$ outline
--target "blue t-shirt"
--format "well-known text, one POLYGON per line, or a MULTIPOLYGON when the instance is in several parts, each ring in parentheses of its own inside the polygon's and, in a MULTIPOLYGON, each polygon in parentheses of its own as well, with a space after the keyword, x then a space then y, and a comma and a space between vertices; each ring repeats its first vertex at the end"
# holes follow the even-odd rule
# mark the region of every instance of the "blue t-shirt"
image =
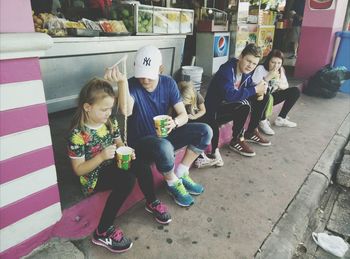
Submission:
POLYGON ((154 124, 153 117, 159 115, 165 115, 169 113, 169 109, 178 103, 182 101, 181 96, 176 83, 172 78, 168 76, 160 75, 158 84, 155 90, 152 92, 147 92, 135 77, 128 79, 130 94, 134 100, 134 105, 132 114, 128 119, 128 144, 133 147, 137 140, 143 137, 151 135, 156 135, 154 124))

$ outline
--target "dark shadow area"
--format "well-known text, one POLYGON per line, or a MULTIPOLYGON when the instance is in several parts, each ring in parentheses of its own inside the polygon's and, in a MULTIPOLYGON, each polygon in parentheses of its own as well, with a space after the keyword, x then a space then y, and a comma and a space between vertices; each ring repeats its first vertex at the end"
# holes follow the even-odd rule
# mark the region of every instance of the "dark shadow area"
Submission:
POLYGON ((58 183, 60 195, 62 210, 71 206, 75 204, 84 198, 82 193, 80 187, 79 177, 75 175, 71 167, 70 160, 67 154, 67 138, 72 117, 74 113, 75 109, 76 108, 49 114, 49 121, 50 127, 55 161, 58 183))

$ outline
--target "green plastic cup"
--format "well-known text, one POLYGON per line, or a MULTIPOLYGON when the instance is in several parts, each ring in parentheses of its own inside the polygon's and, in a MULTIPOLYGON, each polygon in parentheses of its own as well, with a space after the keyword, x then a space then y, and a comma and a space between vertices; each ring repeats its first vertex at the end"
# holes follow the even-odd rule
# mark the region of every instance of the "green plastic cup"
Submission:
POLYGON ((125 170, 127 170, 130 168, 131 162, 131 158, 133 151, 133 149, 129 147, 123 146, 116 149, 116 156, 117 164, 118 168, 125 170))
POLYGON ((153 118, 155 125, 156 132, 158 137, 159 137, 163 138, 168 136, 166 125, 169 117, 168 115, 158 115, 153 118))

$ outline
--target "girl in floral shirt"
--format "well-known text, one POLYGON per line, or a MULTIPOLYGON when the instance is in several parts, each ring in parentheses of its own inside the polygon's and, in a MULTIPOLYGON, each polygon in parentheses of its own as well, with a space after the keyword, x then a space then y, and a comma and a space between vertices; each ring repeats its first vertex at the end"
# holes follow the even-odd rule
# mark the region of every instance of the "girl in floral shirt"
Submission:
POLYGON ((124 236, 121 230, 113 225, 114 219, 123 203, 126 199, 134 186, 136 176, 140 187, 146 198, 146 210, 154 215, 155 218, 159 223, 166 224, 171 221, 171 217, 166 208, 156 197, 154 192, 153 179, 151 171, 141 167, 133 153, 131 167, 128 171, 118 168, 116 164, 115 155, 116 148, 124 145, 121 138, 117 120, 110 117, 115 101, 115 95, 112 86, 108 81, 98 78, 94 78, 87 83, 80 92, 79 98, 78 107, 73 119, 68 144, 68 152, 74 172, 79 176, 83 191, 86 195, 101 191, 111 190, 100 219, 99 224, 92 237, 92 242, 98 245, 105 247, 113 252, 124 252, 132 247, 132 241, 128 238, 124 236))

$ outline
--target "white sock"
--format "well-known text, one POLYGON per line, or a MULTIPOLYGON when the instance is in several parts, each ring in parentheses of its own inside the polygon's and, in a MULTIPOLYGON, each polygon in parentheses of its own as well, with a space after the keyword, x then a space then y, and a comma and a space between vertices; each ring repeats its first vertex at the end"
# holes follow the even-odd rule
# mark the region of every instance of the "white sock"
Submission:
POLYGON ((172 186, 175 185, 175 184, 178 180, 178 178, 176 177, 173 178, 169 180, 166 180, 168 186, 172 186))
POLYGON ((185 164, 180 163, 177 168, 175 172, 176 176, 179 178, 183 177, 182 176, 190 174, 189 173, 189 167, 184 165, 185 164))

